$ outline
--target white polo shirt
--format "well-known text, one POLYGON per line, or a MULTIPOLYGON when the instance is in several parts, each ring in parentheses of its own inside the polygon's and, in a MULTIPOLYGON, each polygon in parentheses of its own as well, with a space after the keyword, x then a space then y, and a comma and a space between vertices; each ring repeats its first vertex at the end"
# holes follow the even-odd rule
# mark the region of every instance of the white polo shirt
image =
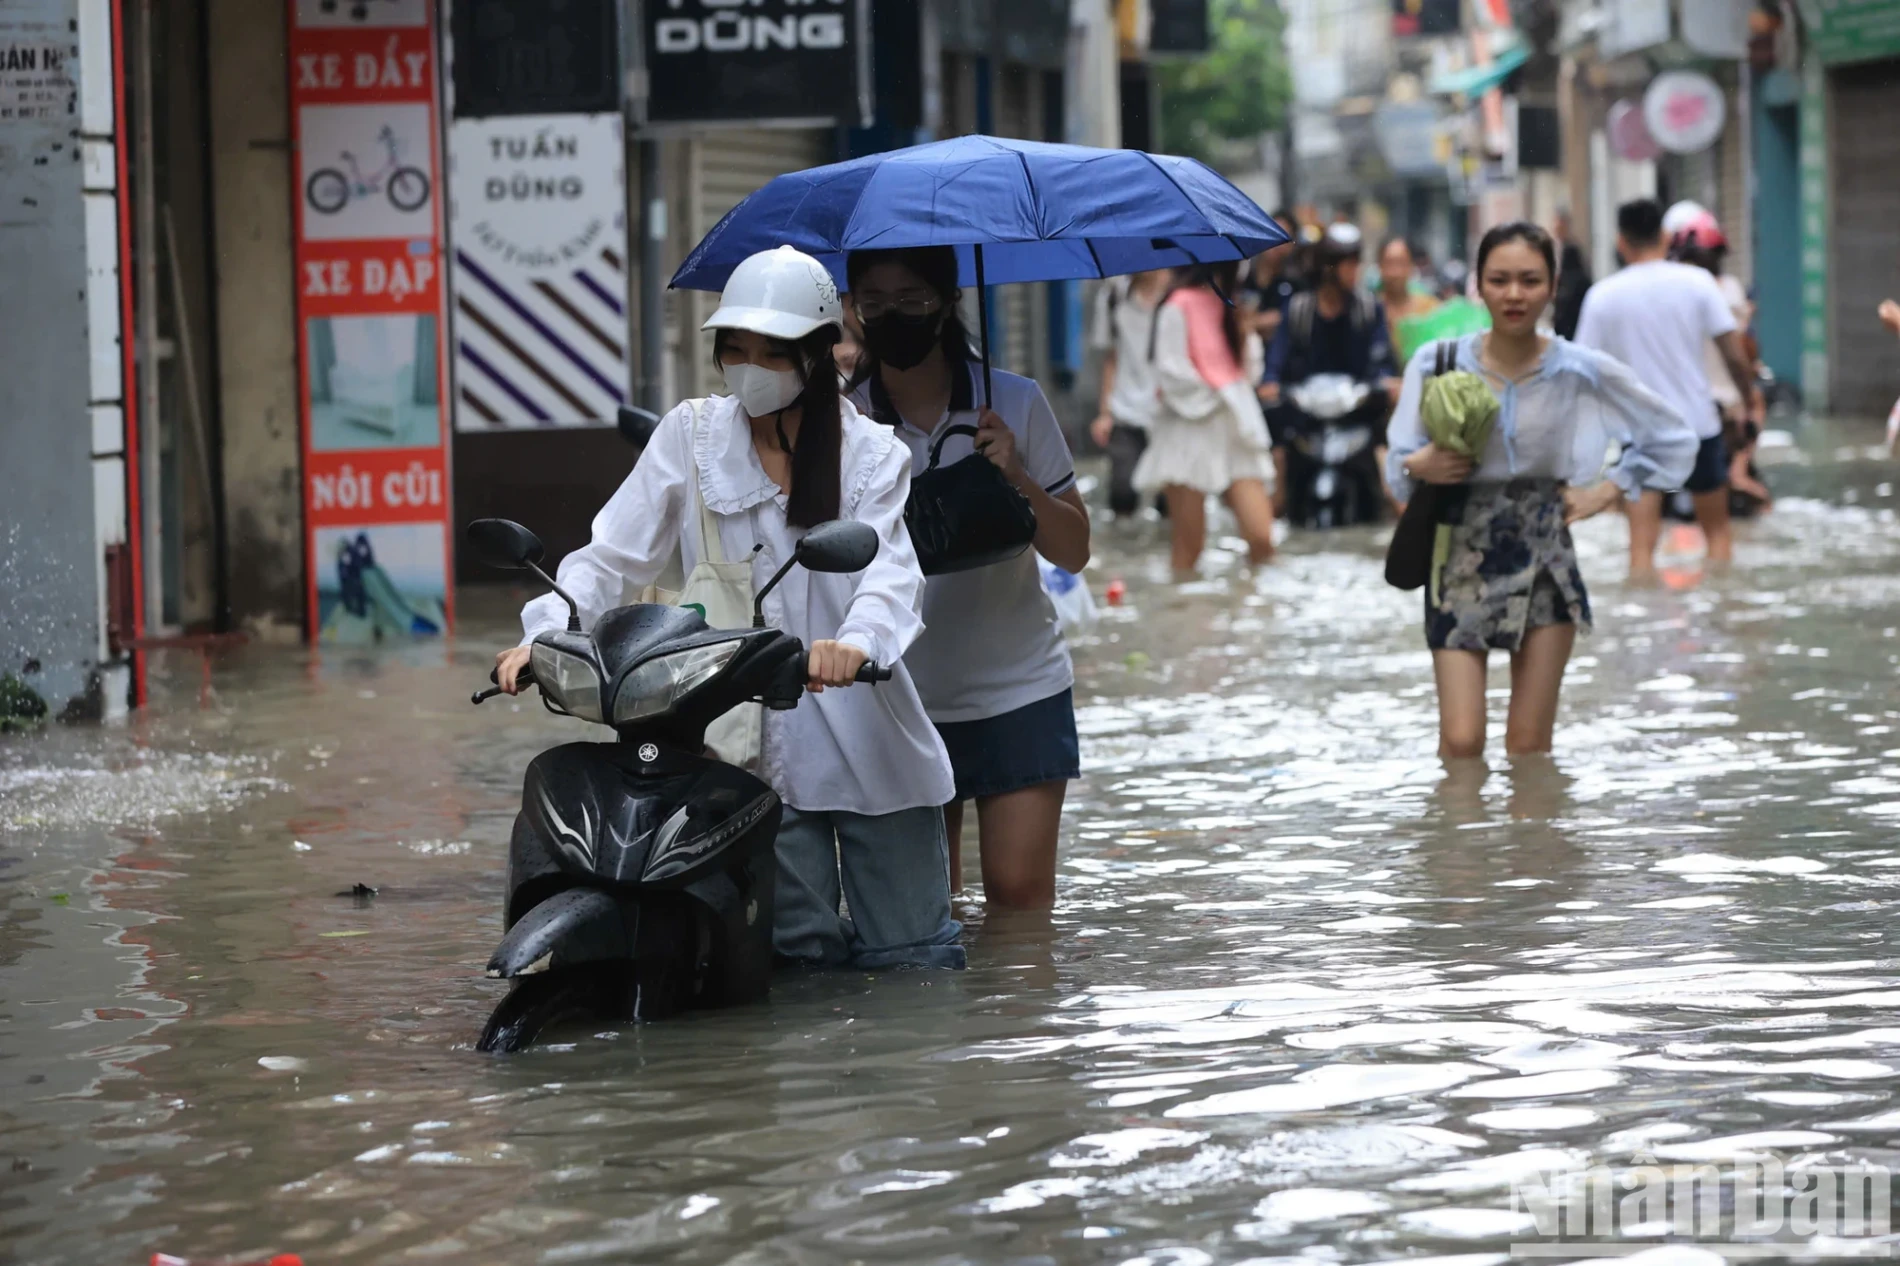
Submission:
MULTIPOLYGON (((924 631, 908 649, 904 659, 932 722, 949 723, 993 718, 1057 694, 1073 686, 1073 668, 1053 604, 1042 588, 1033 547, 1015 558, 983 568, 927 577, 923 605, 924 631)), ((1075 485, 1073 458, 1047 399, 1034 379, 992 369, 993 408, 1011 430, 1028 474, 1053 496, 1075 485)), ((875 379, 861 386, 851 400, 867 416, 892 426, 911 451, 913 477, 927 469, 933 437, 951 424, 976 425, 975 408, 981 397, 981 365, 971 362, 966 373, 953 375, 950 405, 928 434, 902 421, 875 379)), ((975 452, 971 436, 955 435, 944 442, 939 465, 949 466, 975 452)))

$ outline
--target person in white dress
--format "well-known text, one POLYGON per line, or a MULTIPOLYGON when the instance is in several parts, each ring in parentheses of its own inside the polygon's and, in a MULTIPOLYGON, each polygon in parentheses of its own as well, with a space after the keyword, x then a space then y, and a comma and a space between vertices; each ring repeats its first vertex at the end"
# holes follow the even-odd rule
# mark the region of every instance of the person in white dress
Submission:
POLYGON ((1205 544, 1207 496, 1222 496, 1235 515, 1252 563, 1263 564, 1274 558, 1272 488, 1274 476, 1270 436, 1253 385, 1264 371, 1264 355, 1258 335, 1242 329, 1237 312, 1221 295, 1231 295, 1239 272, 1236 264, 1218 264, 1181 269, 1159 309, 1153 332, 1152 356, 1157 402, 1150 425, 1150 443, 1135 470, 1134 485, 1144 493, 1162 492, 1166 495, 1171 529, 1171 565, 1178 580, 1193 576, 1205 544))

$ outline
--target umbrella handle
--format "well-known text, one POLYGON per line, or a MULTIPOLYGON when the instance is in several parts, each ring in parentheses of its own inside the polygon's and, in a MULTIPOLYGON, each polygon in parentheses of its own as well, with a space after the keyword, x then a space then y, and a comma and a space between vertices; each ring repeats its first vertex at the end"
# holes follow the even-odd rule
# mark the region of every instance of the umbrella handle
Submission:
POLYGON ((985 280, 983 247, 980 243, 973 246, 975 278, 978 294, 981 352, 985 408, 993 408, 992 397, 990 341, 990 319, 985 280))

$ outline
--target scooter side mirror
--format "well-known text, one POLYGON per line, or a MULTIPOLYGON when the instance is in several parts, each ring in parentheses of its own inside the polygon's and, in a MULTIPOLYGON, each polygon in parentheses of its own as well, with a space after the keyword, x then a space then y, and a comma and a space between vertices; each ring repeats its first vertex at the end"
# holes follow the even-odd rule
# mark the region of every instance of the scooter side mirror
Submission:
POLYGON ((661 420, 660 416, 646 409, 624 405, 619 407, 617 417, 617 428, 622 438, 636 447, 645 448, 661 420))
POLYGON ((529 570, 550 587, 569 607, 568 632, 579 633, 581 628, 577 603, 539 565, 544 555, 544 545, 533 532, 518 523, 503 519, 473 520, 465 530, 465 537, 483 562, 499 568, 529 570))
POLYGON ((875 558, 878 548, 877 533, 868 525, 857 521, 836 520, 816 526, 800 541, 796 549, 796 562, 812 572, 848 574, 861 571, 875 558))
POLYGON ((794 565, 801 565, 811 572, 845 574, 861 571, 875 558, 878 548, 876 531, 867 525, 856 521, 835 520, 813 527, 798 544, 793 555, 755 596, 753 628, 764 627, 763 607, 766 596, 772 592, 794 565))
POLYGON ((523 569, 539 563, 545 554, 543 544, 533 532, 513 521, 502 519, 481 519, 470 522, 465 531, 466 539, 484 563, 500 568, 523 569))

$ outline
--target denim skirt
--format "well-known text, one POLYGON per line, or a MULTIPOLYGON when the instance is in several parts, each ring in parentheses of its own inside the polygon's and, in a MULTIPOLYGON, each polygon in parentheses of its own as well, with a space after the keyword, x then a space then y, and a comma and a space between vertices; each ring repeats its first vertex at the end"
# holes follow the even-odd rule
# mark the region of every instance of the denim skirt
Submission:
POLYGON ((936 725, 952 763, 956 801, 1000 795, 1045 783, 1079 777, 1079 743, 1076 729, 1072 688, 995 717, 936 725))

